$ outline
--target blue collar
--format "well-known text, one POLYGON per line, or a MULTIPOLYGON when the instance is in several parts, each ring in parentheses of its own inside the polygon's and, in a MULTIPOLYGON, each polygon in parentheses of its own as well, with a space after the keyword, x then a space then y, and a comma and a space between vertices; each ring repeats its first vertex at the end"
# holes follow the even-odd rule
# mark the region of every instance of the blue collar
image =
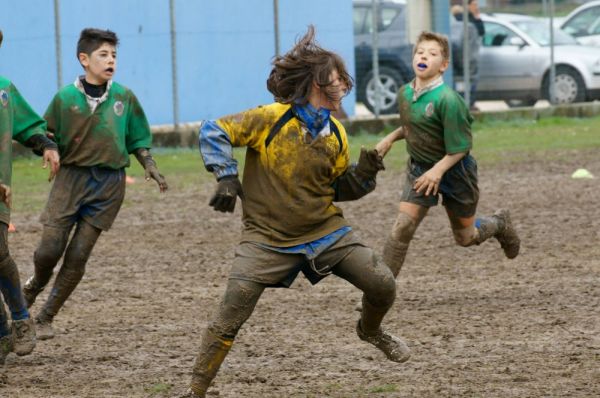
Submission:
POLYGON ((307 102, 305 105, 297 104, 293 104, 292 109, 296 117, 298 117, 306 126, 313 138, 315 138, 330 121, 330 110, 323 108, 317 109, 307 102))

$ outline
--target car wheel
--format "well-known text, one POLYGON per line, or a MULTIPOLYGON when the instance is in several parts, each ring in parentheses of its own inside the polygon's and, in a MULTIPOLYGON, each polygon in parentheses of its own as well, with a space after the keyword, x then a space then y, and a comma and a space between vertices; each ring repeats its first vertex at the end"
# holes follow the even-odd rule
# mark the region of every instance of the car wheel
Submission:
POLYGON ((535 105, 537 101, 537 99, 533 99, 529 98, 528 99, 520 100, 506 100, 505 102, 510 108, 519 107, 531 107, 535 105))
MULTIPOLYGON (((577 71, 570 67, 562 66, 556 67, 555 86, 555 97, 552 103, 559 104, 581 102, 585 101, 586 95, 586 90, 585 85, 581 76, 577 71)), ((550 100, 549 75, 549 71, 544 79, 542 90, 546 99, 550 100)))
MULTIPOLYGON (((404 82, 401 74, 396 70, 389 67, 380 66, 379 71, 379 79, 381 86, 381 95, 379 103, 379 110, 380 114, 384 114, 397 113, 397 91, 404 82)), ((373 75, 373 71, 370 71, 364 79, 365 82, 361 88, 361 95, 365 100, 365 105, 371 112, 375 112, 376 97, 375 84, 375 80, 373 75)))

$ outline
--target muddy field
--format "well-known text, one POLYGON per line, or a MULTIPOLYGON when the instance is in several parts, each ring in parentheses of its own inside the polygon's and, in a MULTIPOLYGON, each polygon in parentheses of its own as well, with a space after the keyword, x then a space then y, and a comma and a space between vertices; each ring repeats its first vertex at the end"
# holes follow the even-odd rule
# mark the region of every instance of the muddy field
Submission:
MULTIPOLYGON (((574 180, 569 177, 576 168, 585 167, 600 178, 600 159, 595 151, 564 156, 572 160, 557 162, 541 161, 480 168, 481 192, 480 214, 490 213, 500 205, 510 208, 523 241, 521 255, 515 260, 505 259, 496 241, 468 249, 455 247, 443 208, 434 208, 418 230, 399 279, 396 304, 385 321, 385 328, 405 338, 414 353, 406 364, 393 364, 374 348, 359 340, 354 331, 360 292, 344 281, 331 276, 314 287, 300 277, 290 290, 267 289, 254 314, 241 331, 215 383, 211 397, 600 397, 600 180, 574 180)), ((0 397, 176 397, 185 390, 201 333, 222 295, 241 226, 239 208, 234 216, 214 212, 206 205, 214 184, 176 184, 167 195, 159 196, 154 187, 139 183, 129 186, 127 200, 112 230, 101 237, 88 264, 86 276, 54 323, 60 334, 53 340, 41 342, 31 356, 7 358, 8 385, 0 388, 0 397)), ((343 204, 344 212, 364 241, 380 252, 385 237, 394 219, 401 175, 387 171, 382 174, 376 192, 358 202, 343 204)), ((25 280, 32 272, 32 254, 41 234, 36 214, 14 214, 13 219, 19 231, 10 236, 11 250, 25 280)), ((33 308, 34 315, 47 295, 45 291, 33 308)))

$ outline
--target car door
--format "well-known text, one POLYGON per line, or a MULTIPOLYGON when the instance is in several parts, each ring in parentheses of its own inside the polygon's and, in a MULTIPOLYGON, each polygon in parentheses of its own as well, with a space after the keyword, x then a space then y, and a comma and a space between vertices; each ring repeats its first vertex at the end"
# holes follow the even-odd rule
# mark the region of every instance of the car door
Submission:
POLYGON ((502 92, 521 91, 525 90, 538 89, 536 80, 532 79, 533 57, 530 45, 525 42, 523 38, 507 26, 495 22, 485 21, 485 33, 480 51, 478 92, 487 93, 493 96, 496 92, 496 98, 505 99, 502 92))
POLYGON ((564 23, 562 29, 577 39, 580 44, 598 46, 600 47, 600 5, 592 7, 583 10, 564 23))

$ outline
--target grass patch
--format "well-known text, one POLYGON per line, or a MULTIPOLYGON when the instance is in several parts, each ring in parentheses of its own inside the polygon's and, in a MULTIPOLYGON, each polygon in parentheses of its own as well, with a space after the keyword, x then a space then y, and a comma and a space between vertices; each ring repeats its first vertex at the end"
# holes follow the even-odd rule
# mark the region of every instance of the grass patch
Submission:
POLYGON ((173 386, 171 384, 159 382, 149 387, 145 388, 145 392, 146 392, 152 395, 159 394, 170 391, 170 390, 173 386))
MULTIPOLYGON (((473 153, 479 163, 488 166, 503 163, 528 162, 534 160, 563 160, 572 156, 575 151, 597 151, 600 147, 599 131, 600 117, 594 118, 546 118, 537 120, 488 121, 475 123, 473 127, 474 146, 473 153)), ((40 213, 46 201, 50 186, 47 181, 48 171, 41 168, 41 159, 33 157, 20 157, 13 162, 13 211, 24 213, 40 213)), ((213 176, 205 170, 197 149, 185 148, 157 148, 152 151, 161 172, 166 176, 171 192, 213 181, 213 176)), ((357 162, 361 147, 372 148, 385 134, 362 134, 349 137, 351 160, 357 162)), ((407 156, 404 142, 398 142, 386 157, 385 162, 388 170, 404 170, 406 164, 407 156)), ((126 173, 138 179, 141 183, 134 189, 156 189, 154 182, 143 183, 144 171, 132 155, 131 166, 126 173)), ((244 149, 235 149, 234 154, 239 163, 239 170, 243 171, 244 149)))
POLYGON ((370 389, 369 390, 370 393, 382 393, 397 392, 397 386, 393 384, 385 384, 380 386, 374 387, 370 389))

